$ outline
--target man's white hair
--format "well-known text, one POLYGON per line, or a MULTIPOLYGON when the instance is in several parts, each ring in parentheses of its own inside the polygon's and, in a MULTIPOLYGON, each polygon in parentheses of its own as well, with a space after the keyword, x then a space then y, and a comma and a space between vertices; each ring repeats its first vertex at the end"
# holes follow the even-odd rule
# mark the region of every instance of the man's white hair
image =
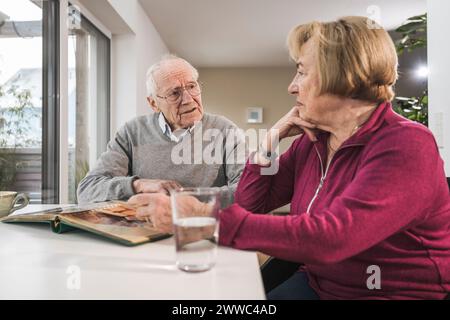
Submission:
POLYGON ((148 97, 152 97, 156 92, 156 82, 154 78, 154 75, 156 71, 160 69, 163 64, 170 60, 180 60, 184 62, 191 68, 193 77, 197 82, 199 75, 197 69, 196 69, 187 61, 173 54, 164 54, 158 62, 149 67, 146 74, 146 81, 147 95, 148 97))

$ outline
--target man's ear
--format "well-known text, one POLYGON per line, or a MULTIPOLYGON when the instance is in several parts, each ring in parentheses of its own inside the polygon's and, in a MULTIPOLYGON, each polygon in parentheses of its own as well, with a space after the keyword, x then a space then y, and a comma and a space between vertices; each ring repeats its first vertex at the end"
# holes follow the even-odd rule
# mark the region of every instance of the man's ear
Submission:
POLYGON ((156 104, 156 100, 152 98, 154 97, 152 97, 150 96, 146 98, 149 105, 152 109, 155 112, 159 112, 161 111, 157 105, 156 104))

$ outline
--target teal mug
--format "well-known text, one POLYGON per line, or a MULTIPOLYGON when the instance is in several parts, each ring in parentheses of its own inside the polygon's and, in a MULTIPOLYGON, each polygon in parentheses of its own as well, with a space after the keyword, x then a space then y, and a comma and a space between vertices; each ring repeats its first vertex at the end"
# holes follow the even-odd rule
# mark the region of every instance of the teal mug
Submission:
POLYGON ((28 205, 29 201, 29 199, 27 195, 23 193, 18 193, 14 191, 0 191, 0 218, 9 214, 28 205), (22 203, 18 202, 22 201, 22 203))

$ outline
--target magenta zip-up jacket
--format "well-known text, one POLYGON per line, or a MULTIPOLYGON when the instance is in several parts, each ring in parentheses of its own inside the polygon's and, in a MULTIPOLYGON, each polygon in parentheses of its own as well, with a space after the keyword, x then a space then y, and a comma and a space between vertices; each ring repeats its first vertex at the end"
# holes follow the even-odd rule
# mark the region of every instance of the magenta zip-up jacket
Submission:
POLYGON ((291 146, 279 159, 279 172, 274 175, 260 175, 260 165, 247 163, 235 195, 236 203, 220 212, 220 244, 241 249, 257 250, 275 257, 305 264, 301 268, 308 273, 310 285, 322 299, 443 299, 450 290, 450 195, 441 158, 433 135, 426 127, 401 117, 393 111, 390 103, 383 103, 377 108, 363 127, 339 147, 326 169, 327 150, 326 145, 328 133, 323 132, 318 135, 318 141, 313 143, 304 135, 295 140, 291 146), (261 215, 275 209, 290 202, 292 210, 288 216, 261 215))

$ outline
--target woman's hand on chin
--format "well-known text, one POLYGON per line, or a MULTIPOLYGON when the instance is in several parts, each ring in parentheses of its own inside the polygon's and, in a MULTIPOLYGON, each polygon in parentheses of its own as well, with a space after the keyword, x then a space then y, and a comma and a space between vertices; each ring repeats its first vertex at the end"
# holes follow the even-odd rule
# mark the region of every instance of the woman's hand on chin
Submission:
POLYGON ((271 128, 266 137, 266 141, 265 150, 271 150, 273 140, 278 131, 278 138, 280 141, 285 138, 294 136, 305 133, 311 141, 317 141, 316 135, 316 131, 317 127, 316 125, 301 118, 300 111, 298 106, 295 106, 285 115, 271 128))

